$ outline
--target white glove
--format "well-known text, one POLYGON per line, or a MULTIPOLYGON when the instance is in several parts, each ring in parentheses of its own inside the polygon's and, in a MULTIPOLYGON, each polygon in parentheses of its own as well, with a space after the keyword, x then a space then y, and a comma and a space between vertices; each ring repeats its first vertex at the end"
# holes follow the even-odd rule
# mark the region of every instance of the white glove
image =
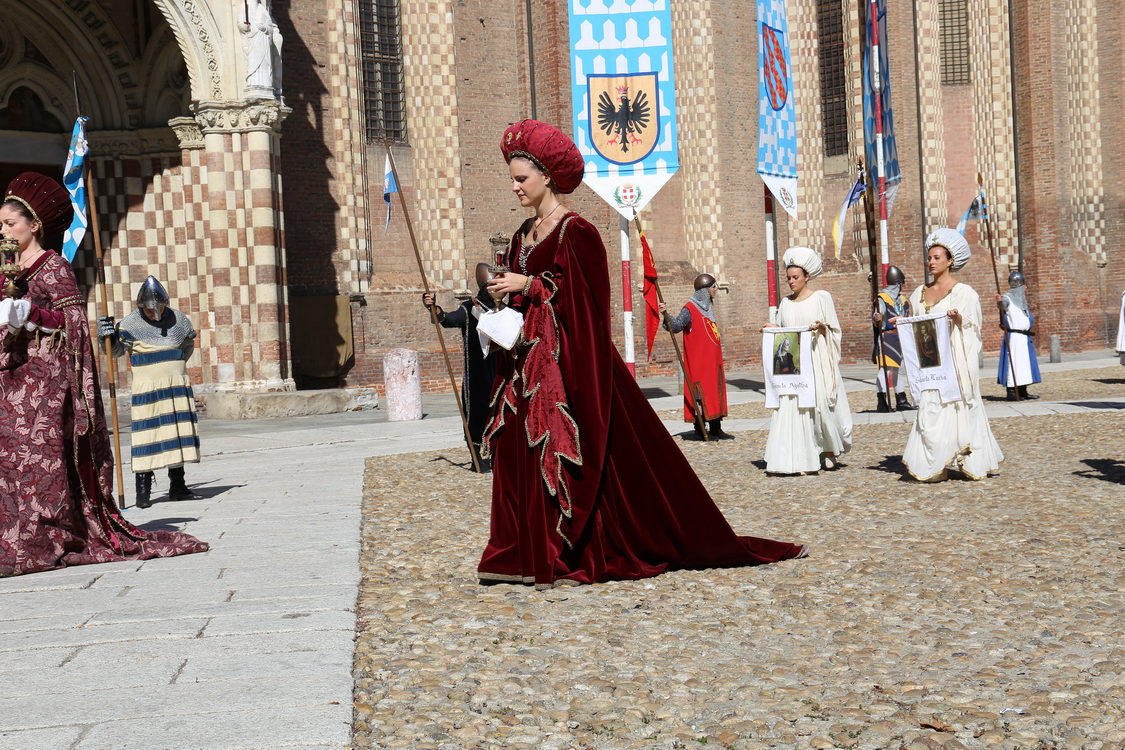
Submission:
POLYGON ((27 323, 31 310, 31 303, 24 299, 13 299, 8 316, 8 326, 10 332, 15 333, 27 323))
MULTIPOLYGON (((7 324, 11 316, 13 299, 9 298, 0 299, 0 325, 7 324)), ((16 333, 13 329, 12 333, 16 333)))

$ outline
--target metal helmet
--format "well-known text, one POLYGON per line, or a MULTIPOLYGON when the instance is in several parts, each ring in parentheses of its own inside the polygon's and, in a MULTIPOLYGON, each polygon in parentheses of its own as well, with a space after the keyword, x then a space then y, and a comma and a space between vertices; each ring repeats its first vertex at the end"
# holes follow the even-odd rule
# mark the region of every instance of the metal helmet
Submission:
POLYGON ((1023 273, 1019 270, 1015 270, 1010 272, 1008 279, 1009 287, 1013 289, 1027 285, 1026 284, 1026 279, 1023 273))
POLYGON ((886 285, 900 285, 905 283, 905 276, 902 270, 896 266, 892 265, 887 267, 886 278, 886 285))
POLYGON ((154 276, 150 275, 142 284, 136 298, 137 309, 151 309, 155 311, 157 321, 162 317, 169 303, 170 299, 164 287, 154 276))
POLYGON ((710 288, 716 284, 717 280, 710 274, 700 274, 694 281, 694 289, 697 290, 710 288))

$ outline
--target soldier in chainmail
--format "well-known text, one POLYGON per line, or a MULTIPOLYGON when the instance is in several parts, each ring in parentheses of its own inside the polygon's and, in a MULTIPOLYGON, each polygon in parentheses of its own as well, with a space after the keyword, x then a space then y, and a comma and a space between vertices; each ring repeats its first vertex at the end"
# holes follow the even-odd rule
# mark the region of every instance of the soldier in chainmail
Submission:
POLYGON ((150 275, 142 285, 136 300, 137 308, 116 325, 112 316, 99 317, 99 336, 111 339, 114 358, 129 354, 132 371, 132 431, 131 464, 136 480, 136 505, 142 508, 150 507, 155 470, 167 468, 170 484, 168 495, 171 500, 201 499, 186 485, 184 463, 199 463, 200 455, 194 395, 185 366, 194 349, 195 330, 186 315, 170 307, 168 294, 156 278, 150 275))
POLYGON ((1005 333, 1002 343, 998 374, 998 383, 1006 388, 1007 400, 1012 401, 1018 400, 1031 400, 1039 397, 1027 392, 1027 385, 1041 382, 1039 367, 1032 339, 1035 320, 1029 309, 1026 293, 1026 279, 1022 272, 1015 270, 1010 273, 1008 281, 1010 290, 996 299, 1001 312, 1005 333))
MULTIPOLYGON (((717 280, 709 274, 701 274, 694 280, 695 293, 676 317, 669 317, 672 333, 683 332, 685 379, 685 396, 684 420, 695 425, 695 437, 703 440, 703 434, 694 414, 697 403, 702 405, 703 418, 708 424, 708 436, 712 439, 734 439, 722 430, 721 422, 728 412, 726 385, 720 335, 713 310, 713 302, 717 289, 717 280)), ((659 309, 663 313, 667 306, 660 302, 659 309)))

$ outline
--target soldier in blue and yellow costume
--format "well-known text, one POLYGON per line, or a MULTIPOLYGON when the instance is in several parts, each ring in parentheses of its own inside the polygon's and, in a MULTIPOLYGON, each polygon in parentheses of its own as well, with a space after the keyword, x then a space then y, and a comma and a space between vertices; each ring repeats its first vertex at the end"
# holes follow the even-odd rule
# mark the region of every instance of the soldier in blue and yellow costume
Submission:
POLYGON ((875 309, 872 318, 875 331, 875 339, 872 360, 879 368, 876 378, 878 404, 877 411, 884 414, 891 411, 888 391, 893 389, 895 393, 895 411, 904 411, 916 409, 907 400, 904 381, 900 376, 903 358, 897 328, 888 321, 893 318, 911 315, 910 302, 902 293, 905 275, 898 267, 890 265, 886 274, 886 286, 877 294, 875 309))
POLYGON ((194 350, 195 330, 186 315, 170 307, 168 294, 156 278, 150 275, 142 285, 136 300, 137 308, 115 326, 112 316, 99 317, 99 336, 111 339, 115 358, 129 353, 132 370, 132 432, 131 465, 136 477, 136 504, 142 508, 150 507, 155 470, 167 468, 170 484, 168 495, 171 500, 199 499, 185 483, 184 463, 199 463, 200 451, 194 395, 185 364, 194 350))

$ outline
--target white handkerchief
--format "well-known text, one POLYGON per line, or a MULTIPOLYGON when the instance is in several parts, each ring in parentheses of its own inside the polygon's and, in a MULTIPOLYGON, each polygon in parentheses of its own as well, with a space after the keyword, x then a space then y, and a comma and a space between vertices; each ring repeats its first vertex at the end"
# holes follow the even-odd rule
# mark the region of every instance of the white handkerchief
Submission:
POLYGON ((507 350, 511 349, 519 339, 523 324, 523 315, 510 307, 505 307, 498 311, 490 311, 481 315, 476 329, 498 345, 507 350))

